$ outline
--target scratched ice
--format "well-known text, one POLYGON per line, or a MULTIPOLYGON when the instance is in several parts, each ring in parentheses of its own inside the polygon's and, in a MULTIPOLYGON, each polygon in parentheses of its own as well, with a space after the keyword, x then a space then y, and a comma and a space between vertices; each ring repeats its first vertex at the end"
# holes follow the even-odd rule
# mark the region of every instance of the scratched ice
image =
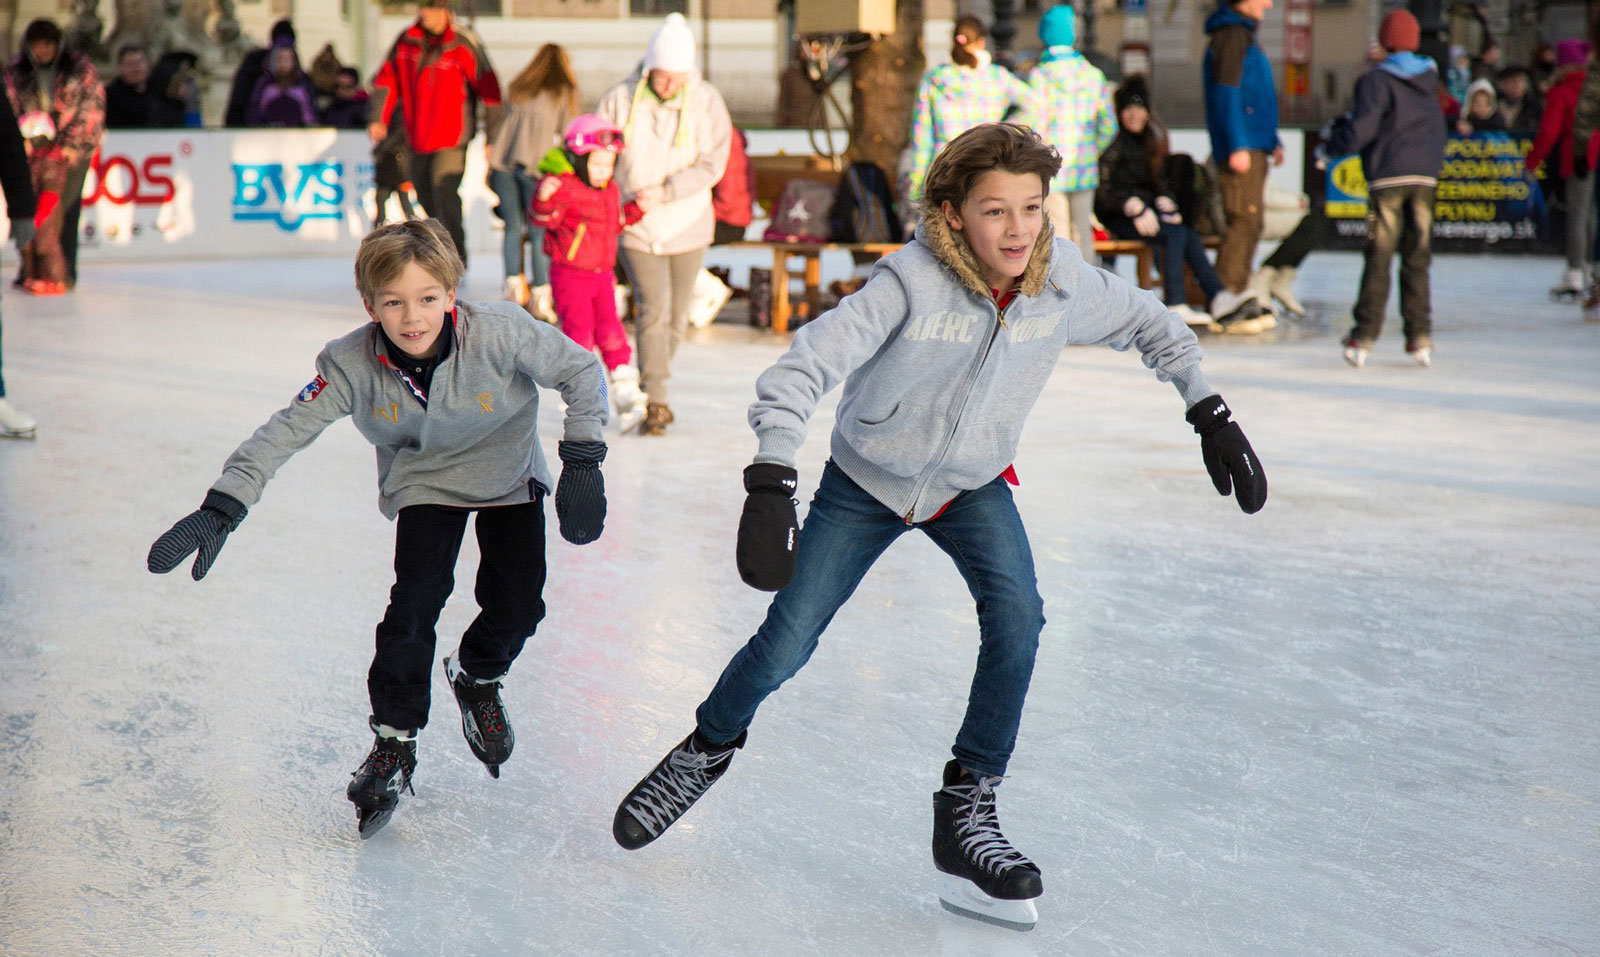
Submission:
MULTIPOLYGON (((362 844, 342 789, 368 746, 364 674, 390 580, 392 528, 376 513, 372 453, 345 422, 281 472, 202 584, 143 570, 150 540, 197 504, 229 450, 308 381, 317 347, 362 319, 344 260, 89 267, 71 298, 5 298, 5 373, 12 400, 40 418, 39 441, 0 446, 0 954, 197 954, 1488 954, 1600 952, 1600 328, 1544 298, 1557 261, 1443 256, 1436 269, 1437 366, 1412 368, 1393 325, 1359 373, 1337 355, 1359 264, 1353 255, 1317 254, 1300 287, 1322 318, 1252 341, 1207 340, 1207 368, 1260 452, 1273 484, 1266 511, 1250 518, 1211 491, 1176 396, 1129 356, 1097 348, 1068 350, 1025 431, 1016 467, 1049 620, 1000 817, 1008 833, 1045 870, 1040 925, 1027 935, 961 921, 938 908, 929 853, 930 795, 957 723, 975 651, 975 615, 955 570, 919 535, 892 548, 832 626, 811 666, 769 702, 727 778, 667 837, 638 854, 620 851, 607 830, 616 800, 690 726, 692 709, 763 612, 763 597, 738 583, 731 556, 752 379, 783 346, 731 319, 689 337, 677 359, 671 435, 617 440, 605 467, 612 508, 603 540, 580 550, 551 537, 550 613, 506 686, 519 748, 497 782, 467 752, 441 675, 415 786, 386 831, 362 844)), ((443 655, 469 619, 475 552, 470 535, 441 631, 443 655)), ((826 450, 830 401, 801 453, 802 497, 816 481, 826 450)), ((494 256, 478 256, 468 293, 498 288, 494 256)))

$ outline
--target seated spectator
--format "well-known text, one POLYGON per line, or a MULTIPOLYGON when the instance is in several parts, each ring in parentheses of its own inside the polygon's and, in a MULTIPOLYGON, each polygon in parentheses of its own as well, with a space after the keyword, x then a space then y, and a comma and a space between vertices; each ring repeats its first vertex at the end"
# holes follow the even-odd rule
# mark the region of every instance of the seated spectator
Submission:
POLYGON ((149 126, 159 128, 183 128, 189 126, 192 118, 198 126, 199 88, 194 72, 199 57, 187 50, 172 50, 162 55, 153 69, 149 83, 152 98, 149 126))
POLYGON ((339 70, 334 83, 334 98, 322 112, 322 125, 345 129, 367 129, 369 113, 369 95, 362 87, 359 71, 345 66, 339 70))
POLYGON ((1466 101, 1456 125, 1457 132, 1463 135, 1489 131, 1504 131, 1506 126, 1496 108, 1496 95, 1494 87, 1486 78, 1473 81, 1468 87, 1466 101))
POLYGON ((233 79, 223 125, 230 127, 244 127, 250 125, 248 116, 250 104, 258 82, 265 71, 265 65, 272 48, 285 41, 292 47, 297 39, 291 20, 283 19, 274 23, 271 28, 268 47, 252 49, 244 54, 233 79))
POLYGON ((151 126, 154 95, 149 86, 152 68, 146 52, 142 46, 130 44, 120 47, 117 56, 117 77, 105 87, 106 97, 106 126, 113 129, 146 128, 151 126))
MULTIPOLYGON (((1187 264, 1210 303, 1216 301, 1225 288, 1205 253, 1200 236, 1184 222, 1178 205, 1163 175, 1167 151, 1166 137, 1150 110, 1147 84, 1142 76, 1129 77, 1113 96, 1119 127, 1115 137, 1100 157, 1099 182, 1094 195, 1094 213, 1112 236, 1123 239, 1139 239, 1159 249, 1162 255, 1163 302, 1187 324, 1220 327, 1219 320, 1188 306, 1184 270, 1187 264)), ((1244 321, 1256 324, 1250 331, 1260 331, 1262 324, 1253 318, 1244 321)))
POLYGON ((1507 130, 1530 131, 1538 129, 1542 115, 1542 102, 1533 90, 1530 74, 1526 68, 1515 66, 1502 70, 1497 80, 1498 104, 1497 110, 1507 130))
POLYGON ((258 81, 250 102, 248 113, 249 125, 255 127, 305 127, 318 125, 310 82, 300 66, 297 53, 291 43, 281 42, 274 46, 266 62, 267 71, 258 81))

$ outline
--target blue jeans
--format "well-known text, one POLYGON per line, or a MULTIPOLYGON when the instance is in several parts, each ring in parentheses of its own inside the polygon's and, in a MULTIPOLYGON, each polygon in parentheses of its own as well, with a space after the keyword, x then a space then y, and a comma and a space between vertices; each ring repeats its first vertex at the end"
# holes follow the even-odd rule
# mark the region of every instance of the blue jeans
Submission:
POLYGON ((903 533, 918 527, 954 560, 976 602, 980 627, 980 644, 965 716, 952 751, 959 764, 975 774, 1003 775, 1014 747, 1044 619, 1029 543, 1006 482, 999 477, 984 487, 962 493, 937 517, 913 527, 858 486, 830 461, 827 465, 800 534, 793 580, 773 599, 764 622, 745 647, 735 655, 696 714, 701 735, 714 742, 732 741, 748 726, 761 702, 808 661, 823 631, 882 552, 903 533))
POLYGON ((549 258, 543 249, 545 231, 533 225, 528 219, 528 211, 536 191, 537 182, 520 164, 508 171, 490 169, 489 185, 499 201, 493 211, 505 224, 503 243, 503 256, 506 277, 527 274, 532 286, 549 284, 549 258), (531 247, 532 271, 525 274, 522 247, 525 235, 531 247))
POLYGON ((1152 236, 1141 236, 1130 218, 1117 217, 1103 225, 1118 238, 1143 240, 1162 255, 1163 301, 1168 307, 1187 303, 1187 294, 1184 279, 1184 266, 1188 266, 1205 295, 1208 303, 1223 289, 1223 285, 1205 251, 1202 239, 1195 230, 1185 224, 1160 223, 1158 235, 1152 236))

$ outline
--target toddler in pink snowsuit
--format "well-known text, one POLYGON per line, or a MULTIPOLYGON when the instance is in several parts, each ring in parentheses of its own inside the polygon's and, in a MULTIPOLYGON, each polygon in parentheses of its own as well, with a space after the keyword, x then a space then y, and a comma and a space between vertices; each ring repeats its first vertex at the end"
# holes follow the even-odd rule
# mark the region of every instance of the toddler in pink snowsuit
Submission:
POLYGON ((538 165, 543 177, 529 212, 534 224, 545 230, 544 248, 551 260, 550 281, 554 307, 564 332, 579 345, 591 351, 598 347, 609 377, 620 428, 624 433, 638 424, 645 412, 645 397, 638 386, 638 370, 631 364, 632 352, 616 309, 614 271, 619 236, 624 227, 640 220, 656 197, 644 194, 625 204, 612 175, 616 157, 623 147, 623 132, 597 115, 587 114, 575 118, 564 133, 564 147, 553 148, 538 165))

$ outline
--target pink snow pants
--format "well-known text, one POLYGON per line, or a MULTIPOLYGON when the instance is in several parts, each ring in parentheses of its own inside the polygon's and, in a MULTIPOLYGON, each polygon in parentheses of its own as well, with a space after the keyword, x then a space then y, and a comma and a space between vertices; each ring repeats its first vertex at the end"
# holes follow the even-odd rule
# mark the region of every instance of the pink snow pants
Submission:
POLYGON ((592 352, 598 345, 604 366, 609 371, 628 363, 632 356, 626 333, 616 311, 614 275, 611 271, 595 272, 552 262, 550 276, 552 297, 562 330, 579 345, 592 352))

